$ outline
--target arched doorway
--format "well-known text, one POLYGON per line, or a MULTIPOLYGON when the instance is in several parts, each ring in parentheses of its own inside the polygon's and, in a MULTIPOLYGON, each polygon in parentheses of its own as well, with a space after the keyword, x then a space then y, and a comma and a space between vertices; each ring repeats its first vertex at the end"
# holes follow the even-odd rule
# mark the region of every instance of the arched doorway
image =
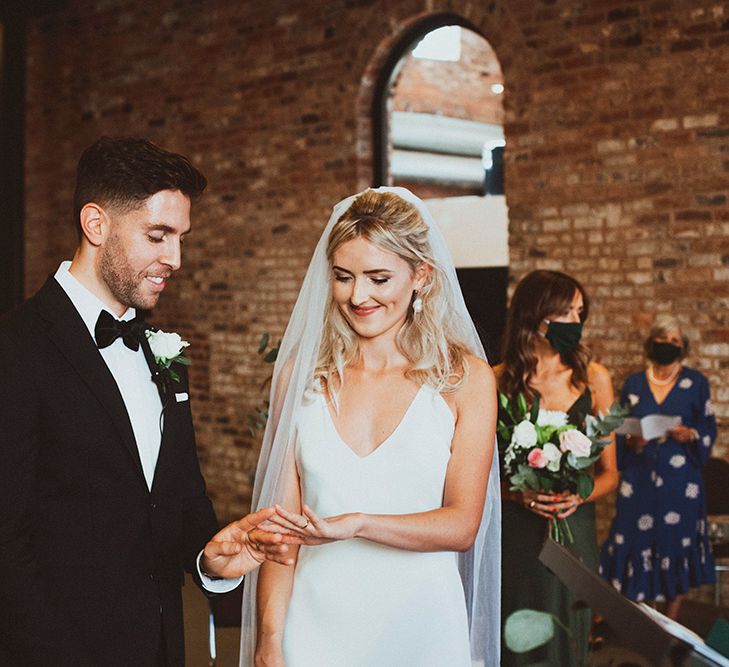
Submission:
POLYGON ((427 201, 445 236, 454 259, 466 301, 491 360, 497 360, 505 320, 508 273, 508 214, 504 194, 503 167, 504 134, 503 129, 503 77, 496 53, 483 36, 465 21, 449 14, 426 19, 411 28, 393 49, 379 79, 374 106, 374 184, 402 185, 427 201))

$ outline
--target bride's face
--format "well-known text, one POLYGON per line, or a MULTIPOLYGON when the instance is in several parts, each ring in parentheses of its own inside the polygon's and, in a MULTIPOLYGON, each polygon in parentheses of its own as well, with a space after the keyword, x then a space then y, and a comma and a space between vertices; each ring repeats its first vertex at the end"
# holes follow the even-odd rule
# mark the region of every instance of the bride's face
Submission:
POLYGON ((407 318, 413 291, 421 289, 425 279, 426 268, 413 272, 407 262, 391 252, 384 250, 362 237, 345 242, 334 252, 333 259, 332 292, 334 300, 345 318, 356 333, 363 338, 374 338, 387 333, 397 334, 407 318))

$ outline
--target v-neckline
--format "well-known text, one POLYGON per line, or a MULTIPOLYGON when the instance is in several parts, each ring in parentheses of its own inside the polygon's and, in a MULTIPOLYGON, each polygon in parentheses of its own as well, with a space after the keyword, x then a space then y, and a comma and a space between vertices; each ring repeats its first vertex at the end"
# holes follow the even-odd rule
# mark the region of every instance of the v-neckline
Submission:
MULTIPOLYGON (((547 411, 554 412, 563 412, 568 415, 575 406, 582 398, 586 394, 588 387, 586 386, 579 394, 574 400, 567 410, 556 410, 545 408, 543 408, 547 411)), ((541 406, 541 399, 542 395, 537 391, 540 398, 540 408, 541 406)))
POLYGON ((331 413, 328 402, 324 393, 321 394, 324 408, 330 425, 337 438, 344 447, 358 460, 364 460, 368 459, 383 448, 396 434, 400 429, 406 420, 424 388, 425 384, 421 385, 400 419, 397 424, 388 436, 381 441, 374 449, 364 456, 360 456, 344 439, 339 432, 337 428, 331 413))
POLYGON ((686 366, 682 366, 679 372, 676 376, 674 383, 666 394, 661 402, 658 402, 654 393, 647 375, 647 369, 643 374, 644 380, 647 386, 649 392, 656 406, 660 408, 664 405, 675 389, 681 380, 686 366))

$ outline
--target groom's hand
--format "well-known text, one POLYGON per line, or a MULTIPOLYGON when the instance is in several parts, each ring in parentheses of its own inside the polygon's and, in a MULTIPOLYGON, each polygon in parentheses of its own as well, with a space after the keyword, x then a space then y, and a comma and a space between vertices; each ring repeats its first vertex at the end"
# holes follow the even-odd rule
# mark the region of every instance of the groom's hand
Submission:
POLYGON ((294 560, 287 553, 289 549, 287 543, 298 543, 279 533, 267 532, 258 528, 260 524, 270 519, 276 512, 275 508, 265 508, 229 524, 212 537, 205 547, 200 561, 202 570, 209 575, 226 578, 239 578, 257 567, 266 559, 287 565, 293 564, 294 560))

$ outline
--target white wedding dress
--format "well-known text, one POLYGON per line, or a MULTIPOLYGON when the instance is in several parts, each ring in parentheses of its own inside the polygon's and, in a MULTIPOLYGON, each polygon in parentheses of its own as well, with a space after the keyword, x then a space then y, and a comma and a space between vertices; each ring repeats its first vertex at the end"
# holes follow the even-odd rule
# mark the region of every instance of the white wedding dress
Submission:
MULTIPOLYGON (((359 538, 300 549, 282 642, 287 667, 466 667, 471 665, 465 597, 454 552, 415 552, 392 548, 359 538)), ((367 457, 358 457, 337 433, 324 397, 319 393, 298 413, 296 459, 301 479, 303 501, 321 518, 355 511, 376 514, 405 514, 432 510, 442 505, 446 471, 454 429, 454 416, 445 401, 435 390, 423 384, 394 432, 367 457)))

